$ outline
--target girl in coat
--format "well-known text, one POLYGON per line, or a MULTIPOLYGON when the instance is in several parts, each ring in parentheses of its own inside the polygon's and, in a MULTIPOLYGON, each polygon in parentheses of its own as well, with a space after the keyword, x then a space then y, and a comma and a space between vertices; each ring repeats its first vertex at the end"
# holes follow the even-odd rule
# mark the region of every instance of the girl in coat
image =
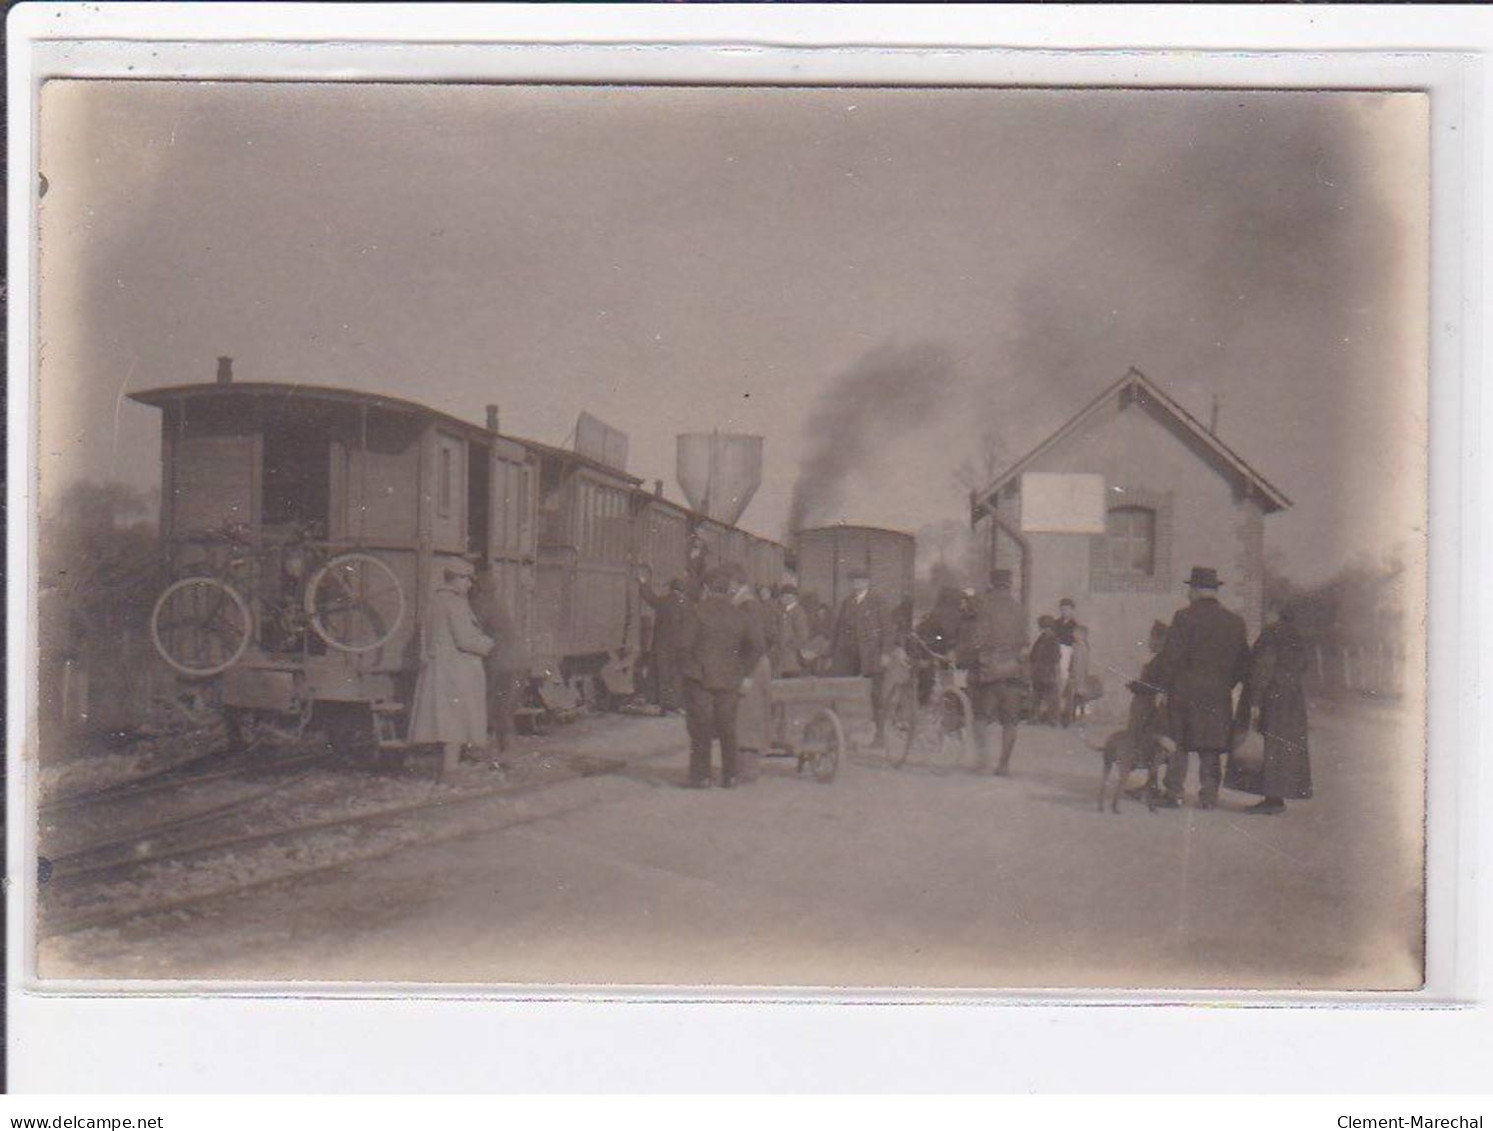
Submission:
POLYGON ((444 582, 435 592, 424 634, 424 654, 412 704, 409 740, 411 744, 440 744, 443 751, 442 774, 455 770, 465 746, 484 747, 488 741, 487 692, 483 658, 493 648, 494 640, 481 631, 468 601, 475 571, 470 563, 458 558, 444 564, 444 582))

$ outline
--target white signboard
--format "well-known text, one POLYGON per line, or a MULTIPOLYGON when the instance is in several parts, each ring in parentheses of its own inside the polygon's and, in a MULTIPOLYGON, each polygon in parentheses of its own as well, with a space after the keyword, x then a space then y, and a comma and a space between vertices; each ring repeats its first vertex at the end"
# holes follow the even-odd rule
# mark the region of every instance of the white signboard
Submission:
POLYGON ((1021 529, 1025 532, 1039 532, 1089 534, 1104 534, 1106 529, 1105 483, 1102 475, 1082 473, 1047 473, 1027 472, 1021 476, 1021 529))

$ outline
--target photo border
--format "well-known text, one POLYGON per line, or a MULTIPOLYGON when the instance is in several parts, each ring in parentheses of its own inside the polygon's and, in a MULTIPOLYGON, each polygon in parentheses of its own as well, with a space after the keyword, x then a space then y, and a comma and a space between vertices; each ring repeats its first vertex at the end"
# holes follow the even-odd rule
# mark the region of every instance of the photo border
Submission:
MULTIPOLYGON (((838 1026, 850 1005, 898 1006, 884 1014, 906 1020, 908 1009, 954 1010, 975 1028, 1059 1011, 1063 1021, 1121 1015, 1138 1020, 1198 1004, 1313 1007, 1312 1013, 1486 1013, 1477 991, 1489 948, 1477 929, 1478 910, 1493 905, 1477 887, 1478 815, 1488 816, 1488 779, 1476 757, 1487 705, 1476 689, 1484 650, 1475 580, 1486 574, 1477 532, 1486 509, 1481 444, 1487 407, 1481 395, 1482 145, 1488 123, 1480 57, 1464 48, 1390 50, 1387 41, 1345 50, 1279 51, 1307 30, 1301 18, 1259 21, 1238 10, 1211 10, 1216 34, 1240 33, 1242 51, 1187 38, 1202 24, 1173 10, 1153 14, 1149 30, 1172 43, 1139 50, 1104 38, 1119 12, 1079 21, 1071 11, 1025 10, 1025 21, 1005 18, 1012 9, 944 10, 935 21, 903 10, 789 9, 700 9, 495 7, 432 13, 400 8, 165 4, 148 7, 24 5, 9 21, 11 162, 11 259, 9 469, 9 656, 34 657, 34 445, 35 116, 40 83, 49 77, 290 79, 303 81, 496 82, 955 86, 1423 90, 1432 93, 1432 264, 1429 744, 1441 754, 1427 760, 1427 986, 1410 993, 895 991, 867 990, 531 988, 285 983, 127 983, 128 998, 105 997, 100 982, 35 982, 24 962, 32 953, 35 855, 29 840, 36 691, 35 664, 9 664, 7 742, 10 776, 8 965, 11 1024, 77 1033, 89 1012, 112 1019, 136 1005, 145 1031, 187 1006, 238 1024, 265 1024, 296 1003, 387 1009, 390 1002, 455 1019, 477 1001, 501 1011, 610 1010, 600 1027, 669 1002, 680 1011, 748 1011, 727 1024, 752 1024, 753 1017, 822 1014, 838 1026), (1277 24, 1275 50, 1258 36, 1267 24, 1277 24), (848 43, 816 39, 833 26, 848 43), (1177 50, 1184 42, 1213 52, 1177 50)), ((39 1079, 67 1079, 67 1067, 42 1059, 12 1061, 39 1079)), ((141 1058, 121 1051, 119 1068, 141 1058)))

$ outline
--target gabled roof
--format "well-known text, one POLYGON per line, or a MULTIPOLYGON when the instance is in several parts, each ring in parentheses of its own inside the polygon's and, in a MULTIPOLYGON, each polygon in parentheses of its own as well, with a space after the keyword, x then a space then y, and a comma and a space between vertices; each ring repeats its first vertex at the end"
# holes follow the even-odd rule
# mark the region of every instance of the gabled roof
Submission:
POLYGON ((1292 506, 1291 500, 1139 370, 1132 366, 1125 375, 1102 392, 1048 438, 1006 470, 984 489, 972 494, 972 518, 976 520, 986 513, 989 500, 1041 457, 1079 430, 1109 405, 1114 398, 1129 394, 1143 403, 1150 403, 1168 414, 1187 432, 1223 467, 1233 472, 1262 498, 1266 514, 1292 506))

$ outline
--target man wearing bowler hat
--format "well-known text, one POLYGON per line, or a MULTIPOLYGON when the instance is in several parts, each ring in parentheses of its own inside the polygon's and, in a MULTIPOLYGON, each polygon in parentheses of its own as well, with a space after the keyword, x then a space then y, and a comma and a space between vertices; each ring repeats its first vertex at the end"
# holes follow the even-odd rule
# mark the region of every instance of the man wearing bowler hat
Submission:
POLYGON ((851 594, 842 604, 834 627, 832 650, 834 670, 837 675, 869 677, 875 732, 874 745, 885 746, 884 717, 884 674, 892 652, 898 641, 894 624, 880 595, 872 591, 869 572, 858 566, 850 571, 851 594))
POLYGON ((1198 806, 1207 810, 1216 806, 1221 780, 1221 756, 1228 750, 1233 716, 1232 690, 1249 674, 1249 651, 1244 618, 1220 605, 1217 592, 1222 584, 1213 568, 1194 566, 1188 579, 1189 606, 1176 613, 1160 656, 1160 679, 1166 695, 1166 709, 1177 750, 1170 761, 1165 778, 1165 794, 1159 803, 1165 808, 1179 807, 1186 782, 1189 753, 1197 753, 1200 782, 1198 806))

